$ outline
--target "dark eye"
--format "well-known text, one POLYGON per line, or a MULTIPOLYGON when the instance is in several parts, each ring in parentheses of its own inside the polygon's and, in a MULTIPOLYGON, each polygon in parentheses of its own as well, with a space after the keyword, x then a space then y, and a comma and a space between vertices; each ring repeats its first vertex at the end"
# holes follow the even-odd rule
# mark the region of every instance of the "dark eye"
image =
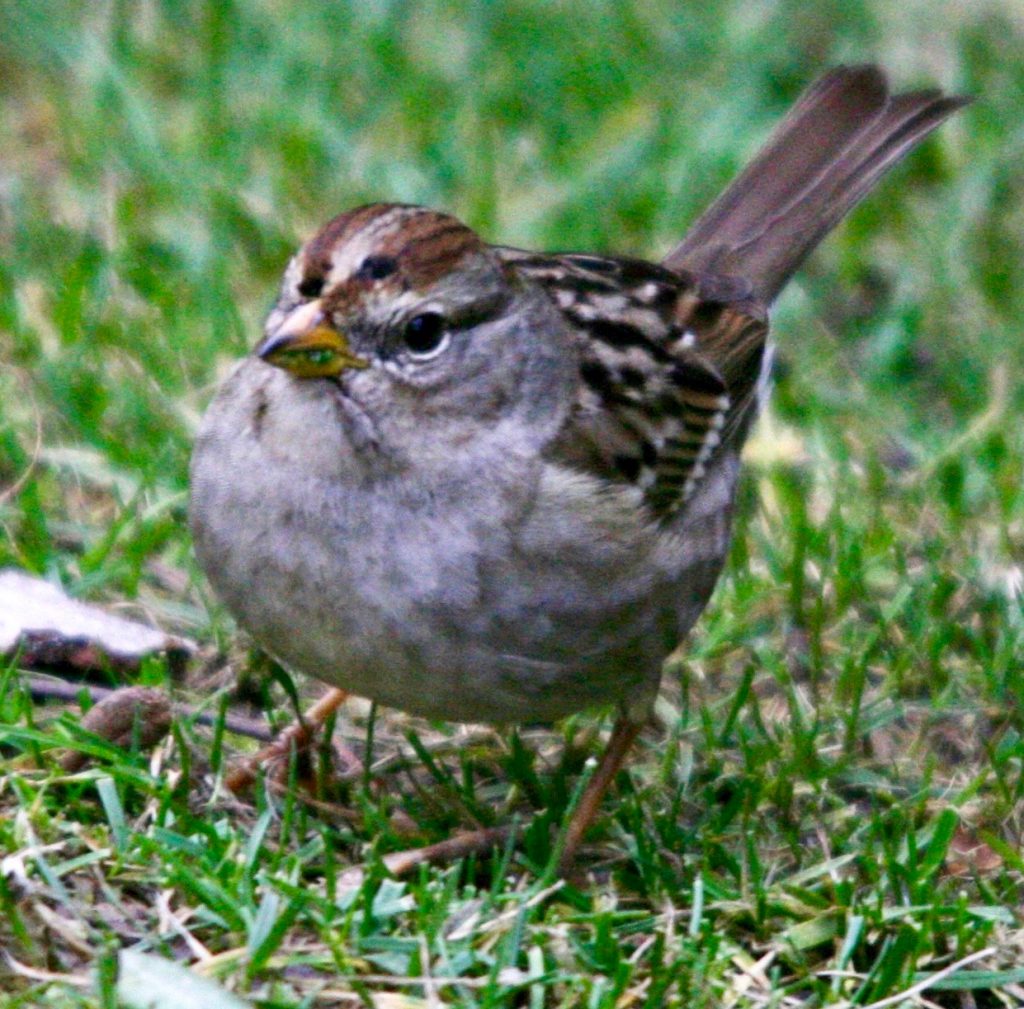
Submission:
POLYGON ((372 255, 365 258, 355 275, 370 280, 379 280, 387 278, 397 271, 397 262, 391 257, 372 255))
POLYGON ((439 350, 445 341, 447 333, 445 320, 439 313, 427 312, 414 317, 407 323, 404 335, 404 341, 406 346, 413 355, 422 356, 429 355, 439 350))
POLYGON ((311 298, 316 298, 320 296, 323 290, 325 283, 324 278, 320 277, 305 277, 299 284, 297 288, 298 292, 302 297, 311 298))

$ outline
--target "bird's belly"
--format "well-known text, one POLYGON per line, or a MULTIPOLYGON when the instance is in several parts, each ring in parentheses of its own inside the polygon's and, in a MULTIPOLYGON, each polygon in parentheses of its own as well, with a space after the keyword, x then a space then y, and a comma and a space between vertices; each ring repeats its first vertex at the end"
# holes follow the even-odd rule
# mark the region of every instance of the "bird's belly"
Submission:
MULTIPOLYGON (((196 536, 197 551, 218 593, 254 639, 286 665, 355 693, 418 715, 462 721, 547 721, 591 705, 628 700, 631 693, 651 690, 670 644, 658 620, 669 600, 657 598, 660 589, 633 542, 606 545, 602 552, 579 548, 579 536, 565 520, 511 531, 509 517, 493 505, 474 510, 472 521, 451 525, 444 517, 406 514, 368 493, 362 500, 350 497, 340 512, 320 503, 330 499, 310 478, 295 474, 279 500, 251 500, 244 481, 222 472, 215 485, 221 497, 196 536)), ((198 480, 195 493, 206 492, 198 480)))

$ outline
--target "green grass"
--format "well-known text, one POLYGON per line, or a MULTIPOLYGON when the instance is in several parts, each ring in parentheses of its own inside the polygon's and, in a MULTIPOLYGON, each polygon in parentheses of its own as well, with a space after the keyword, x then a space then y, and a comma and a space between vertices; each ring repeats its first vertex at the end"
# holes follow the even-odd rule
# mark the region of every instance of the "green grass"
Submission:
MULTIPOLYGON (((0 1006, 110 1007, 114 950, 133 945, 200 968, 259 1006, 776 1006, 867 1005, 890 998, 974 952, 993 951, 906 1004, 991 1008, 1020 1002, 1024 807, 1024 621, 1019 590, 1024 539, 1024 288, 1022 284, 1024 24, 1014 3, 830 3, 314 4, 113 1, 107 4, 4 4, 0 54, 0 561, 57 580, 78 597, 129 607, 201 642, 206 650, 175 695, 219 710, 240 678, 285 721, 290 705, 214 602, 193 561, 185 526, 189 441, 219 374, 254 342, 287 256, 323 219, 362 200, 399 199, 449 208, 490 237, 518 245, 658 255, 670 246, 812 76, 837 61, 880 60, 903 87, 937 84, 979 99, 889 179, 814 258, 775 312, 781 368, 772 407, 752 446, 730 567, 687 650, 669 663, 659 717, 617 785, 584 864, 590 876, 558 886, 551 872, 553 839, 601 723, 592 712, 551 731, 483 733, 445 749, 446 728, 378 712, 374 756, 412 755, 376 787, 357 780, 335 799, 354 813, 343 822, 294 798, 259 790, 250 803, 228 800, 217 782, 244 741, 181 717, 156 753, 122 753, 93 740, 99 758, 78 774, 61 773, 53 755, 80 734, 77 711, 32 707, 15 662, 0 674, 0 858, 0 950, 0 1006), (516 815, 527 828, 516 848, 395 883, 379 867, 383 853, 516 815), (364 860, 370 869, 360 886, 345 886, 342 871, 364 860)), ((340 715, 336 732, 361 753, 367 713, 355 706, 340 715)), ((144 681, 169 685, 169 671, 150 663, 144 681)))

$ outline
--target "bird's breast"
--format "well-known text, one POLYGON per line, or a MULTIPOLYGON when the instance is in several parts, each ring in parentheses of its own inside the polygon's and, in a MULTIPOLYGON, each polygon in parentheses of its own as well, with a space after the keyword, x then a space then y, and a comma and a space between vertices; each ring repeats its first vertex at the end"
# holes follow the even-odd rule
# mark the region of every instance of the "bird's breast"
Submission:
POLYGON ((231 611, 261 645, 287 665, 382 703, 427 716, 473 721, 547 720, 592 704, 611 702, 656 683, 661 660, 672 645, 673 580, 658 559, 659 536, 621 492, 519 452, 454 459, 446 478, 412 474, 367 480, 341 427, 330 419, 338 404, 313 400, 283 409, 262 368, 235 376, 211 407, 199 435, 193 461, 192 522, 199 561, 231 611), (301 454, 288 451, 298 437, 305 438, 301 454))

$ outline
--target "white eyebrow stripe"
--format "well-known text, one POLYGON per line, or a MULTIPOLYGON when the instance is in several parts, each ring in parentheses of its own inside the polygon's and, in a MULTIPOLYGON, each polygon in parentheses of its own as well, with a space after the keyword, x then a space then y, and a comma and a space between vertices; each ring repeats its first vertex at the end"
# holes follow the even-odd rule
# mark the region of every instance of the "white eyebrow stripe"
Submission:
POLYGON ((366 258, 379 252, 379 247, 383 237, 400 229, 403 223, 410 218, 422 212, 422 208, 405 206, 393 206, 385 213, 371 219, 355 234, 346 239, 339 247, 336 246, 331 255, 331 267, 327 279, 328 284, 332 285, 346 281, 357 272, 366 258))

